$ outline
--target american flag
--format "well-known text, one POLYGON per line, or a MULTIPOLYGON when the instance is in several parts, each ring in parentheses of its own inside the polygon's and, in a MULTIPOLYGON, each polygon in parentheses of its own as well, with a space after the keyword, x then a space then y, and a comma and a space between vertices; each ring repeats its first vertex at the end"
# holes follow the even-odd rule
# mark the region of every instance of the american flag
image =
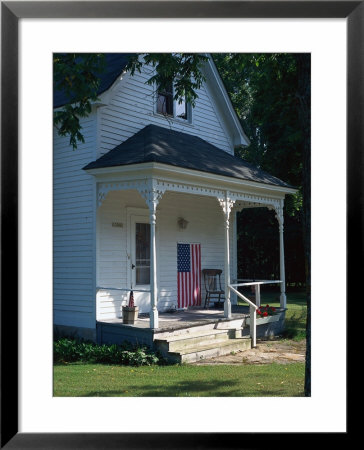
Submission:
POLYGON ((130 294, 128 306, 130 307, 134 307, 135 306, 134 301, 133 289, 132 291, 131 289, 130 294))
POLYGON ((187 244, 177 243, 177 256, 178 300, 178 308, 186 308, 189 306, 196 306, 201 305, 201 244, 187 244))

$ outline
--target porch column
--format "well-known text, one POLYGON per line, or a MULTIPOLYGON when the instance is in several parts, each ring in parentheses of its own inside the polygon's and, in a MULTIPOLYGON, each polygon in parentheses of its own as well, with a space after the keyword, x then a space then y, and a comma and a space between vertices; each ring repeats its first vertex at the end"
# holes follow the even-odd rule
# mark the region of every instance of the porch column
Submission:
POLYGON ((280 288, 281 292, 280 297, 280 305, 282 308, 286 308, 286 303, 287 303, 286 299, 285 286, 285 274, 284 251, 284 227, 283 204, 283 200, 281 200, 280 205, 276 210, 276 217, 278 221, 279 227, 279 237, 280 259, 280 281, 281 279, 280 288))
POLYGON ((225 282, 225 288, 224 317, 231 318, 231 311, 230 290, 228 286, 230 285, 230 244, 229 233, 230 217, 230 213, 235 201, 229 198, 229 192, 227 191, 224 199, 219 199, 220 204, 223 210, 224 216, 225 240, 225 264, 224 268, 225 282))
POLYGON ((156 235, 155 231, 156 225, 156 212, 157 202, 152 202, 150 208, 150 267, 150 290, 151 298, 150 321, 150 328, 158 328, 158 324, 157 295, 157 277, 156 272, 157 268, 156 253, 156 235))
POLYGON ((150 216, 149 214, 150 220, 150 296, 151 300, 150 311, 150 328, 159 328, 158 317, 158 312, 157 305, 158 297, 157 274, 156 244, 156 214, 157 206, 164 193, 164 190, 160 188, 155 180, 152 179, 147 181, 147 187, 138 189, 140 193, 144 198, 149 208, 150 216))

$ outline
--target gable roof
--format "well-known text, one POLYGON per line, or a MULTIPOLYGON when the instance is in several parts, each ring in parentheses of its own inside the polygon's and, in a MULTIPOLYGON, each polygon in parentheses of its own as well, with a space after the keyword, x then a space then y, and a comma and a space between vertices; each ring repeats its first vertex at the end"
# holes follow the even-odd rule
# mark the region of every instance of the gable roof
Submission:
POLYGON ((231 177, 249 181, 290 188, 290 185, 245 161, 240 158, 233 156, 198 137, 181 132, 153 125, 148 125, 113 149, 96 160, 87 165, 82 169, 87 170, 153 162, 231 177))
MULTIPOLYGON (((124 70, 128 61, 128 59, 131 54, 123 53, 106 53, 105 56, 105 70, 99 74, 100 82, 98 90, 96 95, 99 95, 109 89, 118 77, 124 70)), ((54 108, 60 107, 70 102, 68 98, 63 91, 58 91, 54 89, 53 94, 53 102, 54 108)))
MULTIPOLYGON (((243 129, 221 77, 211 55, 206 53, 208 60, 203 66, 207 76, 211 81, 215 95, 215 100, 217 104, 228 118, 227 123, 232 133, 234 145, 249 145, 250 142, 243 129)), ((110 88, 116 80, 123 72, 132 53, 105 53, 105 68, 103 72, 99 74, 100 82, 97 94, 99 96, 110 88)), ((53 89, 53 107, 58 108, 70 102, 63 91, 57 91, 53 89)))
POLYGON ((212 55, 206 54, 209 58, 207 64, 205 64, 205 68, 215 90, 215 100, 227 117, 229 117, 228 125, 231 129, 233 136, 234 145, 239 146, 246 146, 250 144, 250 141, 244 131, 241 123, 232 102, 223 80, 214 62, 212 55))

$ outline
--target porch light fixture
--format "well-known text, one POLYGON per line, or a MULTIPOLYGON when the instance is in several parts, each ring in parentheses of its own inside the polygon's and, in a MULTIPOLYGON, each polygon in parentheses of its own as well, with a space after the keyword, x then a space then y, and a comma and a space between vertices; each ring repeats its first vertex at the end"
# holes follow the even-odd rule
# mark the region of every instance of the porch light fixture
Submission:
POLYGON ((180 230, 183 230, 187 228, 187 224, 189 223, 188 221, 181 217, 179 217, 177 221, 178 226, 180 230))

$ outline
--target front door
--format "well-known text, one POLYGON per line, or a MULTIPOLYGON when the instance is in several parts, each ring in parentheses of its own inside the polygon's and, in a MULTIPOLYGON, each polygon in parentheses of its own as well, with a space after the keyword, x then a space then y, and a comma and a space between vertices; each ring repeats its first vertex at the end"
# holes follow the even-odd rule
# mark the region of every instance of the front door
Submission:
POLYGON ((129 278, 134 291, 134 297, 135 303, 139 308, 139 313, 146 313, 150 311, 150 227, 148 215, 140 214, 132 214, 130 217, 130 230, 129 239, 130 245, 129 274, 129 278))

